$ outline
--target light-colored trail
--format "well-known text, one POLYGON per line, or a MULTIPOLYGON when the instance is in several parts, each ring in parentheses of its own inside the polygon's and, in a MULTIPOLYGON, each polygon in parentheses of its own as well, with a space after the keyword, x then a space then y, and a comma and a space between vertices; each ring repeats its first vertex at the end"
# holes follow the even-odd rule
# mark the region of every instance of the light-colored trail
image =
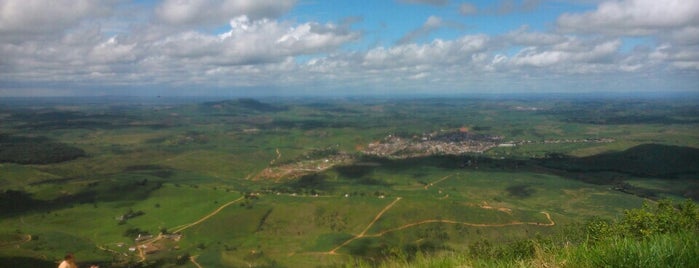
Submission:
MULTIPOLYGON (((191 227, 201 223, 216 215, 225 208, 239 201, 244 199, 244 196, 236 199, 222 205, 212 212, 208 214, 196 221, 188 224, 181 225, 171 229, 170 232, 177 233, 185 230, 191 227)), ((159 233, 159 235, 153 238, 143 241, 137 245, 137 248, 142 262, 146 260, 146 255, 141 246, 151 244, 163 239, 163 235, 159 233)))
POLYGON ((217 214, 225 208, 245 198, 243 197, 239 197, 241 198, 236 199, 225 204, 224 204, 209 214, 194 222, 185 225, 174 229, 170 231, 172 232, 180 232, 191 227, 201 223, 216 215, 217 214))
POLYGON ((515 221, 507 223, 492 224, 482 223, 473 223, 450 220, 438 219, 429 219, 407 224, 394 228, 384 230, 374 234, 366 234, 370 227, 389 209, 401 198, 398 198, 382 210, 369 225, 365 228, 363 232, 348 240, 328 252, 309 252, 309 254, 321 254, 338 255, 336 251, 356 240, 362 238, 380 237, 388 233, 402 230, 424 224, 435 223, 439 223, 456 224, 474 227, 500 227, 522 225, 532 225, 546 227, 554 226, 555 224, 548 212, 539 212, 546 216, 548 223, 532 222, 525 222, 515 221))
POLYGON ((32 236, 29 234, 24 234, 26 235, 22 235, 21 239, 17 241, 0 241, 0 247, 13 246, 20 245, 24 243, 28 242, 32 240, 32 236))
POLYGON ((419 225, 431 223, 439 223, 456 224, 469 226, 474 227, 500 227, 520 225, 550 226, 554 226, 555 222, 551 218, 549 213, 545 212, 540 212, 545 215, 549 221, 549 223, 529 222, 522 222, 516 221, 508 223, 495 224, 475 223, 463 222, 451 220, 435 219, 430 219, 412 223, 406 224, 402 226, 382 231, 375 234, 368 235, 364 235, 364 237, 380 237, 388 233, 397 231, 405 229, 419 225))
POLYGON ((352 238, 349 239, 341 244, 335 248, 326 253, 330 254, 336 254, 336 251, 352 242, 353 241, 362 238, 366 236, 366 232, 380 219, 382 215, 386 212, 399 201, 401 200, 401 197, 397 197, 393 202, 388 205, 378 213, 375 217, 365 228, 360 234, 356 235, 352 238))
POLYGON ((269 164, 270 166, 272 165, 281 158, 282 155, 278 148, 275 149, 277 156, 276 158, 271 160, 269 164))
POLYGON ((364 236, 367 231, 376 223, 382 215, 386 212, 399 201, 403 198, 400 197, 397 197, 393 202, 388 205, 375 216, 375 217, 369 224, 358 236, 364 236))
POLYGON ((197 262, 196 261, 196 257, 198 256, 190 256, 189 260, 196 266, 199 268, 204 268, 197 262))
POLYGON ((137 246, 137 247, 139 253, 139 257, 141 258, 140 262, 143 262, 147 260, 145 259, 147 259, 145 254, 143 250, 140 246, 137 246))
POLYGON ((121 252, 116 251, 99 245, 96 245, 97 248, 103 251, 104 251, 117 255, 128 256, 128 254, 121 252))
POLYGON ((441 178, 424 186, 424 189, 427 190, 428 190, 429 187, 434 186, 434 185, 443 181, 453 176, 453 173, 452 175, 448 175, 441 178))

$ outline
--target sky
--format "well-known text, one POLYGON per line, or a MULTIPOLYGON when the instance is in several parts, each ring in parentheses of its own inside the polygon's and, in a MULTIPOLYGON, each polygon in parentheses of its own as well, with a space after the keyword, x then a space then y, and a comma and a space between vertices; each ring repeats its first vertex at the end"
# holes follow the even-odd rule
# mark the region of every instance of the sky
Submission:
POLYGON ((426 0, 153 0, 139 1, 112 0, 0 0, 0 96, 222 96, 346 95, 572 93, 699 92, 699 0, 492 0, 484 1, 426 0))

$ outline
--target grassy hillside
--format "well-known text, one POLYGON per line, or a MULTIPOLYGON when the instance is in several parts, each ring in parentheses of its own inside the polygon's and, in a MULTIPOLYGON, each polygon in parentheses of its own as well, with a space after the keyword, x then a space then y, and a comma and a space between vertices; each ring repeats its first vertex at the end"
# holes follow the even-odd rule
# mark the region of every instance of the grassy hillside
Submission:
POLYGON ((412 255, 401 252, 395 254, 380 264, 358 260, 345 267, 459 267, 463 266, 484 267, 695 267, 699 262, 699 211, 694 203, 688 201, 674 206, 671 201, 665 200, 652 206, 645 204, 643 208, 624 211, 624 217, 614 221, 610 221, 594 218, 579 226, 570 228, 560 233, 547 237, 538 236, 532 239, 515 241, 508 244, 496 244, 483 240, 472 244, 468 251, 436 254, 420 254, 412 255))
MULTIPOLYGON (((215 100, 205 103, 153 103, 49 104, 1 107, 4 113, 0 131, 9 147, 20 148, 38 144, 37 151, 23 150, 19 153, 0 146, 0 154, 10 158, 0 163, 0 266, 12 266, 18 263, 53 263, 72 250, 83 264, 98 263, 103 267, 170 267, 182 265, 210 267, 303 267, 352 265, 356 262, 402 266, 406 261, 419 266, 432 261, 480 266, 499 265, 497 259, 507 256, 502 265, 574 262, 573 254, 586 254, 583 224, 592 217, 611 221, 648 200, 677 199, 699 196, 696 166, 699 137, 693 103, 676 102, 648 105, 608 99, 596 104, 626 115, 652 106, 664 109, 644 112, 678 119, 665 124, 652 121, 618 123, 570 119, 586 104, 573 101, 438 99, 397 100, 371 99, 215 100), (423 146, 446 146, 452 133, 465 133, 462 137, 495 137, 507 146, 495 147, 483 153, 450 154, 439 151, 407 157, 365 155, 363 150, 390 137, 419 144, 427 136, 446 140, 444 144, 423 146), (81 156, 51 161, 43 161, 56 146, 82 152, 81 156), (570 247, 561 247, 563 241, 570 241, 570 247), (153 236, 136 242, 136 237, 153 236)), ((615 241, 625 246, 638 238, 621 237, 615 241)), ((658 243, 675 244, 680 238, 659 238, 658 243)))
POLYGON ((555 159, 547 162, 547 166, 565 169, 571 171, 595 172, 602 171, 610 171, 645 177, 653 177, 672 178, 688 174, 693 175, 699 173, 699 149, 694 148, 659 144, 642 144, 620 152, 605 153, 588 157, 555 159))

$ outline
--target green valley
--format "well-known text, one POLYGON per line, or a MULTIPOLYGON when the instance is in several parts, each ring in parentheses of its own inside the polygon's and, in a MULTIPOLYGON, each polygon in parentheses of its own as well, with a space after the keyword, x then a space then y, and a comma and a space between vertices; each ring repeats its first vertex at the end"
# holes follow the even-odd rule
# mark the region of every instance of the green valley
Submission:
MULTIPOLYGON (((618 244, 642 242, 648 247, 669 247, 680 241, 694 241, 680 266, 690 267, 699 259, 696 244, 699 225, 695 203, 699 200, 699 107, 694 100, 680 99, 550 98, 327 98, 195 99, 116 98, 1 100, 0 106, 0 267, 52 267, 67 252, 74 252, 82 266, 119 267, 253 267, 420 266, 616 266, 620 263, 584 263, 576 245, 588 245, 590 234, 613 237, 618 244), (645 209, 677 222, 690 220, 673 231, 661 228, 634 241, 632 217, 645 205, 645 209), (604 226, 605 230, 588 231, 594 226, 604 226)), ((602 248, 596 258, 605 259, 602 248)))

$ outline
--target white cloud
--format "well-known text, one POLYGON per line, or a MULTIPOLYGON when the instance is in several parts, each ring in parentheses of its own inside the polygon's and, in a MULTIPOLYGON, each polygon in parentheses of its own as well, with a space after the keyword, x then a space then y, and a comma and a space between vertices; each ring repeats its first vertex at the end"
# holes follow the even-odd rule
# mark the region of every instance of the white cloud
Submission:
POLYGON ((607 1, 598 5, 595 11, 583 13, 565 13, 558 18, 557 23, 560 30, 566 32, 588 32, 618 35, 649 35, 665 30, 684 27, 688 25, 699 26, 699 1, 675 0, 622 0, 620 1, 607 1))
POLYGON ((156 8, 155 13, 160 20, 168 24, 175 25, 202 25, 221 24, 226 22, 232 18, 245 15, 254 20, 265 18, 276 18, 290 10, 294 5, 297 0, 216 0, 212 1, 208 0, 166 0, 156 8))
POLYGON ((100 63, 114 63, 134 61, 137 60, 137 52, 135 52, 137 44, 133 43, 126 43, 120 42, 116 37, 112 37, 96 45, 90 50, 88 56, 93 62, 100 63))
POLYGON ((109 7, 110 1, 82 0, 54 0, 50 1, 34 0, 2 0, 0 3, 0 33, 4 36, 19 36, 25 38, 32 35, 36 35, 51 34, 57 32, 61 32, 66 29, 75 26, 85 19, 106 14, 109 7))
POLYGON ((438 39, 428 44, 421 45, 415 44, 407 44, 386 48, 381 47, 372 49, 366 52, 363 57, 362 66, 372 68, 399 68, 403 66, 430 65, 437 66, 441 66, 460 63, 464 63, 470 59, 472 54, 486 50, 489 39, 486 35, 467 35, 455 40, 444 41, 438 39))
POLYGON ((649 54, 649 59, 656 62, 669 62, 673 67, 678 69, 699 70, 699 45, 689 46, 674 46, 668 43, 666 43, 659 46, 649 54))
MULTIPOLYGON (((621 45, 621 40, 615 40, 598 43, 589 44, 575 40, 570 40, 547 48, 532 47, 528 47, 522 50, 510 59, 513 64, 518 65, 541 67, 550 67, 556 65, 570 66, 575 68, 558 68, 557 72, 577 72, 582 71, 586 72, 595 71, 595 68, 590 68, 601 64, 613 62, 613 58, 621 45)), ((596 71, 608 71, 608 68, 600 68, 596 71)))
POLYGON ((491 41, 486 35, 467 35, 455 40, 435 40, 427 44, 407 44, 390 47, 377 47, 364 52, 359 52, 348 54, 336 54, 312 60, 297 70, 312 81, 320 80, 326 83, 331 83, 340 88, 370 89, 387 89, 397 92, 408 92, 425 91, 424 83, 428 83, 432 89, 455 88, 459 86, 464 86, 467 80, 475 77, 481 79, 485 76, 480 65, 484 61, 489 57, 487 51, 491 41))
POLYGON ((617 62, 620 68, 630 71, 636 71, 646 66, 666 66, 674 69, 699 70, 699 38, 699 1, 673 0, 658 1, 652 0, 626 0, 612 1, 608 0, 600 3, 593 11, 582 13, 567 13, 560 16, 557 21, 558 30, 572 34, 583 33, 589 33, 616 36, 652 36, 659 44, 651 51, 634 51, 632 55, 623 60, 617 62))
POLYGON ((218 36, 217 44, 219 48, 212 51, 223 51, 222 60, 231 60, 233 64, 242 63, 254 63, 255 59, 264 62, 280 60, 285 57, 306 54, 314 54, 328 51, 341 45, 359 38, 359 34, 333 24, 320 24, 312 22, 295 25, 287 23, 280 23, 267 19, 252 21, 245 16, 241 16, 230 20, 231 30, 218 36))
POLYGON ((562 42, 570 38, 563 35, 553 33, 533 32, 529 31, 529 27, 525 25, 513 31, 507 33, 502 36, 505 42, 511 43, 517 45, 529 46, 546 45, 550 45, 562 42))
MULTIPOLYGON (((421 27, 409 32, 393 45, 364 48, 364 43, 345 45, 362 39, 362 29, 354 29, 357 25, 284 20, 278 17, 288 11, 296 1, 167 1, 127 18, 130 8, 143 9, 143 5, 131 3, 108 14, 105 10, 112 2, 76 0, 77 6, 68 5, 60 0, 48 2, 0 0, 0 94, 8 94, 2 85, 12 85, 13 93, 26 87, 36 93, 47 87, 65 88, 82 87, 82 93, 93 87, 109 93, 108 87, 209 88, 275 88, 292 91, 302 89, 321 91, 361 88, 367 92, 382 88, 388 91, 423 91, 468 88, 476 90, 527 90, 531 88, 556 89, 560 86, 573 88, 610 82, 643 86, 649 76, 658 81, 696 81, 699 65, 699 26, 687 10, 660 18, 642 13, 654 2, 636 0, 606 1, 590 12, 564 15, 559 18, 557 30, 535 31, 525 25, 501 34, 471 34, 445 38, 438 34, 463 32, 463 26, 457 22, 434 16, 427 17, 421 27), (631 49, 624 45, 627 33, 651 35, 646 41, 631 49), (53 2, 65 5, 53 7, 53 2)), ((538 5, 540 1, 499 1, 480 11, 493 15, 502 3, 514 3, 517 10, 538 5)), ((466 9, 463 13, 477 12, 476 7, 463 2, 452 6, 466 9)), ((688 10, 697 4, 667 0, 688 10)), ((448 4, 447 1, 411 1, 426 4, 448 4)), ((674 82, 685 88, 692 87, 689 83, 674 82)), ((664 14, 678 9, 667 7, 664 14)))
MULTIPOLYGON (((296 24, 265 19, 252 21, 244 15, 231 20, 229 31, 218 35, 193 31, 173 32, 173 29, 150 26, 129 35, 105 36, 99 27, 87 27, 75 28, 59 39, 51 41, 27 40, 17 43, 0 43, 0 81, 69 82, 91 81, 106 84, 141 84, 160 83, 164 85, 207 84, 211 74, 220 74, 219 79, 227 79, 231 73, 248 75, 261 68, 270 68, 271 72, 279 73, 281 69, 275 69, 270 66, 289 68, 289 64, 294 64, 293 57, 304 55, 312 55, 331 51, 346 43, 357 39, 361 34, 336 25, 311 22, 296 24)), ((208 86, 217 84, 214 78, 208 86)), ((267 78, 256 81, 265 83, 267 78)))

